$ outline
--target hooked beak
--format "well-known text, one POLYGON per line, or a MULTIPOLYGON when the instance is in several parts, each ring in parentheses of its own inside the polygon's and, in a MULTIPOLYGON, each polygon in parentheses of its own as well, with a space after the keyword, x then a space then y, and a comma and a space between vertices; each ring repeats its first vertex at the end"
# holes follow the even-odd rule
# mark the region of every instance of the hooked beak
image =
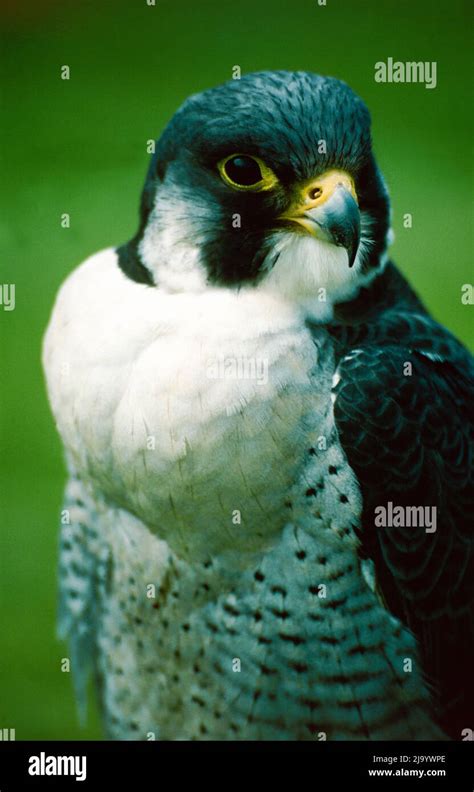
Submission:
POLYGON ((285 214, 278 218, 286 222, 296 223, 314 237, 345 248, 347 252, 349 268, 353 266, 356 256, 360 239, 360 214, 353 180, 349 174, 340 170, 330 170, 317 178, 305 183, 299 190, 295 200, 285 214))

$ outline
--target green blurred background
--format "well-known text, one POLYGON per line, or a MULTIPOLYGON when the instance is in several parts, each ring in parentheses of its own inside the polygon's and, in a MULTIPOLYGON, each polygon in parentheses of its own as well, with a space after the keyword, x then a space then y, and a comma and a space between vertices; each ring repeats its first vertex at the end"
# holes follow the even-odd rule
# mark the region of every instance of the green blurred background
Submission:
POLYGON ((470 209, 472 119, 470 112, 468 54, 472 46, 468 2, 432 0, 328 0, 325 7, 312 0, 156 0, 155 8, 142 0, 40 0, 17 3, 2 1, 4 106, 9 115, 2 141, 4 195, 0 231, 3 248, 0 283, 16 283, 16 310, 0 311, 1 345, 1 526, 0 727, 16 728, 16 739, 100 739, 100 722, 92 702, 86 729, 78 726, 70 674, 60 672, 60 660, 68 651, 55 637, 57 538, 64 477, 61 450, 45 397, 40 361, 40 343, 57 289, 68 272, 93 251, 126 240, 135 229, 139 194, 147 165, 146 140, 157 137, 168 119, 189 94, 229 79, 234 64, 244 71, 279 68, 311 70, 344 78, 367 101, 372 113, 376 153, 391 191, 396 239, 392 254, 439 320, 469 344, 471 308, 461 305, 461 284, 473 281, 470 209), (432 91, 419 84, 375 84, 374 63, 389 57, 404 61, 437 61, 439 86, 432 91), (60 66, 68 64, 72 72, 70 81, 60 80, 60 66), (71 228, 61 229, 60 215, 70 212, 71 228), (403 213, 413 215, 413 229, 403 229, 403 213))

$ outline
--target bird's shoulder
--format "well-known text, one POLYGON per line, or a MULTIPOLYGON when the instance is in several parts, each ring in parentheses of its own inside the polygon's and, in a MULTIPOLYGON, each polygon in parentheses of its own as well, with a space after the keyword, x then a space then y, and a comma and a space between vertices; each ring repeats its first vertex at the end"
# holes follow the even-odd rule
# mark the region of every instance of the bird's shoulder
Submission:
MULTIPOLYGON (((361 294, 357 300, 340 307, 340 322, 336 322, 328 329, 334 343, 336 371, 333 390, 335 418, 348 443, 360 449, 368 446, 371 430, 379 438, 389 438, 393 455, 403 446, 403 439, 398 433, 410 423, 410 436, 429 446, 442 448, 444 443, 450 444, 444 430, 457 428, 465 434, 472 423, 474 416, 470 397, 474 386, 474 360, 468 351, 448 330, 433 319, 402 276, 393 265, 389 265, 382 276, 361 294)), ((378 457, 382 450, 378 447, 373 454, 378 457)))

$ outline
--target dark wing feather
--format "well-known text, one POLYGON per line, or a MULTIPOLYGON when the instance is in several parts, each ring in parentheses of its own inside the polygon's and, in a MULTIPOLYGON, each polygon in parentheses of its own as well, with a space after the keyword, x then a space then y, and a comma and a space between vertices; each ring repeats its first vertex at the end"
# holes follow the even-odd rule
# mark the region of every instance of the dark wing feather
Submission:
POLYGON ((471 727, 474 710, 474 675, 471 670, 474 657, 474 413, 473 408, 474 370, 471 356, 448 332, 429 317, 392 266, 384 277, 394 304, 383 304, 373 312, 375 295, 367 290, 368 316, 359 318, 352 326, 346 322, 330 329, 336 344, 340 379, 335 388, 335 418, 341 442, 360 483, 364 502, 361 533, 362 553, 374 560, 377 582, 388 608, 410 628, 419 640, 425 675, 433 691, 433 701, 440 725, 455 739, 462 739, 461 730, 471 727), (423 527, 375 527, 375 508, 389 503, 405 506, 437 506, 437 531, 428 534, 423 527), (407 374, 409 361, 413 373, 407 374))

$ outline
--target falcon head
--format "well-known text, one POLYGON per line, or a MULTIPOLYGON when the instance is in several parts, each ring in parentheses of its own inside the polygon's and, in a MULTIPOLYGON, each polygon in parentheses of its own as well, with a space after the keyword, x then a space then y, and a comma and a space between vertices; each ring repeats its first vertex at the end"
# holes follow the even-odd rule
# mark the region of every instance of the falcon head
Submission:
POLYGON ((274 71, 249 74, 188 98, 171 120, 156 145, 142 194, 140 228, 132 240, 118 249, 120 266, 131 278, 173 292, 198 292, 210 288, 261 289, 302 305, 313 318, 328 319, 335 303, 350 299, 384 266, 389 230, 389 199, 372 152, 369 113, 361 99, 342 81, 305 72, 274 71))

